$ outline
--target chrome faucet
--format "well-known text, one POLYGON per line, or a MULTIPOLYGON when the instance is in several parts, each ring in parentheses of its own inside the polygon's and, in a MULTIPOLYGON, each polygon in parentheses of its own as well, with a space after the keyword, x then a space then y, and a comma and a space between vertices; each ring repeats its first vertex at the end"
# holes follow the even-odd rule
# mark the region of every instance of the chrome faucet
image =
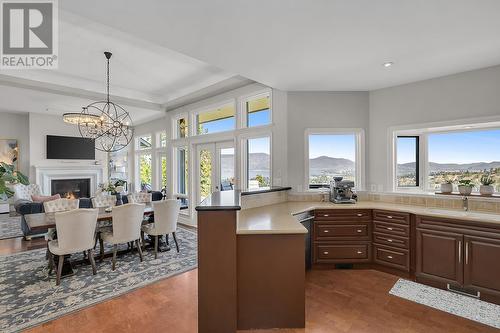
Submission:
POLYGON ((468 196, 464 196, 462 197, 463 209, 464 211, 468 211, 469 209, 469 207, 468 196))

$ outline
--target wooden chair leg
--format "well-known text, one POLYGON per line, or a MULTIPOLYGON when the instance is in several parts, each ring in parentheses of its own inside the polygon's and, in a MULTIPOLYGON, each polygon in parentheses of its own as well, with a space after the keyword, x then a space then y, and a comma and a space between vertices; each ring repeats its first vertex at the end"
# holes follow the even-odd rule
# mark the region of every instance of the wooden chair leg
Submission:
POLYGON ((155 237, 154 252, 155 259, 157 259, 158 249, 158 237, 160 236, 156 235, 155 237))
POLYGON ((90 249, 86 252, 88 253, 88 257, 92 267, 93 275, 96 275, 97 272, 96 267, 93 251, 93 249, 90 249))
POLYGON ((179 254, 179 247, 178 242, 176 237, 176 233, 174 231, 172 234, 173 236, 177 251, 179 254))
POLYGON ((116 266, 116 262, 117 248, 117 244, 114 244, 113 247, 113 251, 112 266, 112 270, 114 271, 116 266))
POLYGON ((166 239, 166 245, 169 246, 169 234, 167 234, 165 235, 166 239))
POLYGON ((145 239, 144 235, 145 236, 143 231, 141 231, 141 236, 142 250, 144 250, 145 246, 145 239))
POLYGON ((64 259, 64 255, 59 255, 58 260, 59 260, 58 265, 57 273, 56 278, 56 285, 59 286, 60 284, 61 277, 63 265, 64 259))
POLYGON ((137 248, 140 258, 141 263, 143 260, 143 255, 139 240, 137 240, 135 241, 137 248))
POLYGON ((46 255, 46 260, 50 259, 49 258, 50 253, 49 248, 49 241, 47 241, 46 246, 47 244, 46 255))
POLYGON ((49 270, 48 274, 50 275, 55 267, 55 265, 53 256, 50 252, 49 250, 48 254, 49 266, 49 270))
POLYGON ((103 239, 101 238, 99 238, 100 250, 100 261, 103 261, 104 257, 104 246, 103 239))

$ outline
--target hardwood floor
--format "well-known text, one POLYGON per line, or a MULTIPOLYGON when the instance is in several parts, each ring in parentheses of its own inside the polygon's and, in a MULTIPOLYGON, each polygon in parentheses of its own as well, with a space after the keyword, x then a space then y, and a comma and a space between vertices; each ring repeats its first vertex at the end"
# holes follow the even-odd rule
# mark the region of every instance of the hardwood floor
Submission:
MULTIPOLYGON (((307 273, 306 282, 306 329, 268 330, 242 331, 247 332, 319 333, 390 332, 406 333, 413 332, 433 333, 438 332, 499 332, 496 329, 387 294, 399 277, 374 270, 314 270, 307 273)), ((36 327, 27 332, 41 332, 157 332, 161 331, 180 333, 197 332, 197 271, 194 270, 171 278, 163 280, 114 299, 93 306, 36 327)), ((6 249, 13 243, 17 249, 24 247, 16 242, 0 240, 0 253, 9 253, 6 249)))

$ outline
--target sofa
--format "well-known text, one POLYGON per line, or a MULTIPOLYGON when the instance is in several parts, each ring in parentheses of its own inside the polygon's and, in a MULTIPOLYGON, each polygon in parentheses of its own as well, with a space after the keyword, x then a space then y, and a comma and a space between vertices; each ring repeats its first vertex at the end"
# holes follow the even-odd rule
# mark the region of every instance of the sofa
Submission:
MULTIPOLYGON (((41 232, 39 231, 35 233, 31 232, 26 222, 25 215, 39 213, 43 213, 44 211, 43 203, 33 202, 31 199, 31 195, 41 195, 38 186, 29 185, 29 189, 18 187, 19 194, 15 188, 16 193, 14 196, 14 203, 16 212, 21 215, 21 228, 25 239, 29 240, 34 235, 38 235, 47 231, 47 230, 41 232)), ((91 198, 79 198, 79 208, 93 208, 91 198)), ((158 191, 152 191, 152 201, 158 201, 163 199, 163 194, 158 191)), ((122 200, 124 204, 128 203, 127 197, 122 195, 122 200)))

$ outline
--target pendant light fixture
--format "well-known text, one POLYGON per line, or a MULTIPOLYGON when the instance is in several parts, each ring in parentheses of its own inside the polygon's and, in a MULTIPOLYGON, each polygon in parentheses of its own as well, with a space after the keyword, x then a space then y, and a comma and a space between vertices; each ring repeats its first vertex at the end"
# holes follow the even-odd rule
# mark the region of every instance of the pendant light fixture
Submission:
POLYGON ((133 131, 131 118, 129 114, 124 108, 110 100, 110 74, 109 65, 112 52, 104 52, 107 62, 107 82, 106 91, 107 97, 105 101, 94 102, 82 108, 82 113, 67 113, 63 115, 63 120, 67 123, 78 125, 79 131, 82 137, 91 139, 95 141, 95 149, 106 152, 116 152, 126 147, 132 141, 133 135, 133 131))

